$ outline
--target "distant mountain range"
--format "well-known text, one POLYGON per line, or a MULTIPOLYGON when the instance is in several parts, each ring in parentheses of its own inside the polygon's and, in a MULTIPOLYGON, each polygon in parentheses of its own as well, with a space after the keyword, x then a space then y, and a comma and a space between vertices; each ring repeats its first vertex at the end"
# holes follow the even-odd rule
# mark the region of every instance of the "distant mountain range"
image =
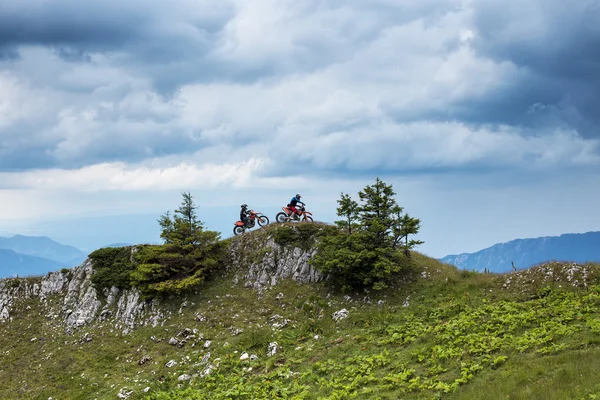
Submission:
POLYGON ((37 237, 33 236, 15 235, 7 238, 0 236, 0 277, 39 275, 62 268, 69 268, 81 264, 88 255, 75 247, 61 244, 45 236, 37 237))
POLYGON ((66 265, 56 261, 43 258, 16 253, 12 250, 0 249, 0 278, 13 277, 19 276, 19 277, 43 275, 51 271, 55 271, 65 267, 66 265))
POLYGON ((578 234, 564 234, 560 236, 544 237, 525 239, 518 239, 494 245, 490 247, 476 252, 445 256, 439 260, 462 269, 481 271, 485 269, 492 272, 508 272, 512 270, 512 261, 517 269, 524 269, 546 261, 572 261, 577 262, 600 261, 600 232, 589 232, 578 234))
MULTIPOLYGON (((440 259, 443 262, 454 265, 459 268, 480 271, 486 270, 494 272, 508 272, 512 270, 512 261, 517 269, 523 269, 547 261, 573 261, 577 262, 600 261, 600 232, 589 232, 580 234, 566 234, 559 236, 524 239, 518 239, 503 243, 497 244, 474 253, 467 253, 446 256, 440 259)), ((87 254, 72 246, 61 244, 45 236, 38 237, 19 235, 15 235, 11 237, 0 237, 0 277, 39 275, 63 268, 70 268, 81 263, 87 258, 87 254)), ((114 243, 103 247, 119 247, 131 245, 127 243, 114 243)))
POLYGON ((72 266, 80 264, 88 256, 84 252, 72 246, 61 244, 45 236, 33 236, 15 235, 8 238, 0 238, 0 249, 12 250, 21 254, 44 258, 56 261, 60 263, 72 266))

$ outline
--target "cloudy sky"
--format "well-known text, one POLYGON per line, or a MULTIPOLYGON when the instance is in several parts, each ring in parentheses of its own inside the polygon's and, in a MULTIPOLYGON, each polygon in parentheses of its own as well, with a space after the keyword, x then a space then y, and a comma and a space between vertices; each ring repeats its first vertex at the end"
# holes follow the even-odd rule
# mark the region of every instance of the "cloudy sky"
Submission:
POLYGON ((339 192, 355 193, 378 176, 395 186, 398 201, 411 215, 422 218, 421 251, 433 256, 472 251, 515 238, 600 230, 600 9, 599 0, 419 0, 320 1, 262 0, 102 0, 1 0, 0 13, 0 233, 44 234, 88 250, 112 242, 140 242, 158 239, 156 216, 179 205, 181 191, 192 191, 208 227, 229 234, 242 202, 273 216, 296 191, 301 193, 318 220, 333 221, 339 192))

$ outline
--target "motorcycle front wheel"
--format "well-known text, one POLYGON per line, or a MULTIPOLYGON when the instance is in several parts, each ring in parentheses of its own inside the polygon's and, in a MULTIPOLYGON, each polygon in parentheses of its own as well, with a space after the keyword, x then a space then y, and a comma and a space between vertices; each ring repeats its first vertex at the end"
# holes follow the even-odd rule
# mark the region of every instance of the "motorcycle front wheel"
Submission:
POLYGON ((234 235, 238 235, 244 233, 245 229, 243 227, 239 226, 235 226, 233 230, 234 235))
POLYGON ((276 221, 280 223, 282 223, 288 221, 288 216, 283 212, 281 212, 276 215, 276 221))
POLYGON ((264 216, 260 216, 258 219, 258 225, 260 226, 264 226, 269 224, 269 220, 268 217, 264 216))
POLYGON ((304 221, 309 222, 313 222, 313 218, 310 216, 305 216, 304 219, 304 221))

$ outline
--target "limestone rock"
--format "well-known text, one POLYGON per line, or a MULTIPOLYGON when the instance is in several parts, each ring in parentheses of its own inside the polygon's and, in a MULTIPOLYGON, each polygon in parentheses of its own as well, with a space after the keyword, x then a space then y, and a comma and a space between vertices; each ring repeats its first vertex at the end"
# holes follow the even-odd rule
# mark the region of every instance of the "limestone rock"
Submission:
MULTIPOLYGON (((316 250, 305 251, 299 248, 291 248, 283 247, 275 243, 274 239, 270 238, 265 244, 260 246, 268 250, 261 260, 251 262, 247 268, 245 267, 239 272, 242 276, 236 278, 245 282, 245 286, 257 289, 264 287, 276 285, 281 279, 286 279, 290 278, 301 283, 317 282, 322 280, 323 276, 309 264, 309 260, 314 256, 316 250)), ((237 268, 245 264, 246 260, 244 258, 245 253, 242 247, 242 241, 233 242, 231 249, 231 256, 232 262, 229 268, 237 268)))
POLYGON ((347 318, 349 314, 349 311, 345 308, 338 311, 334 312, 332 316, 333 320, 337 322, 338 321, 347 318))

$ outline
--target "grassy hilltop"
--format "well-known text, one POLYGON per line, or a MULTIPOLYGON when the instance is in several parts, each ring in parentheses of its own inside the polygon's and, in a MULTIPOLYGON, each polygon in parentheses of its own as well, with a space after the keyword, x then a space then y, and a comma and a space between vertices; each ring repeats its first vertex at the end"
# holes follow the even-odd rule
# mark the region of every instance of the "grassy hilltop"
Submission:
MULTIPOLYGON (((164 324, 156 327, 140 327, 125 335, 107 318, 66 334, 63 322, 51 316, 62 311, 59 297, 47 299, 51 312, 36 298, 14 298, 12 321, 0 324, 0 399, 112 399, 116 398, 145 399, 520 399, 600 399, 600 265, 549 264, 505 275, 481 274, 463 271, 413 252, 410 268, 396 275, 387 289, 344 293, 334 290, 327 282, 302 284, 289 280, 259 291, 234 282, 235 269, 220 273, 203 283, 195 293, 166 298, 164 324), (334 321, 333 314, 345 308, 347 317, 334 321)), ((227 245, 245 243, 247 262, 257 262, 266 254, 260 243, 276 236, 283 246, 307 245, 306 237, 291 237, 277 232, 280 224, 225 241, 227 245)), ((20 285, 18 280, 8 280, 7 285, 20 285)))

